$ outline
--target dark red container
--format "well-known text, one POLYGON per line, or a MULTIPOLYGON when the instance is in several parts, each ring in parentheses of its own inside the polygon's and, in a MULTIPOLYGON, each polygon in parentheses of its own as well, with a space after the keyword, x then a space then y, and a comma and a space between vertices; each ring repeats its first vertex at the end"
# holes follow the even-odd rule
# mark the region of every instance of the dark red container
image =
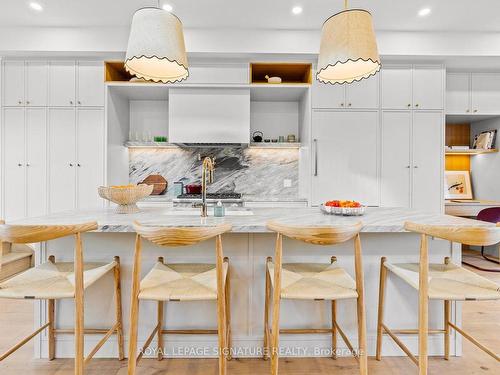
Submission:
POLYGON ((186 194, 201 194, 202 186, 198 184, 187 184, 189 185, 185 185, 186 194))

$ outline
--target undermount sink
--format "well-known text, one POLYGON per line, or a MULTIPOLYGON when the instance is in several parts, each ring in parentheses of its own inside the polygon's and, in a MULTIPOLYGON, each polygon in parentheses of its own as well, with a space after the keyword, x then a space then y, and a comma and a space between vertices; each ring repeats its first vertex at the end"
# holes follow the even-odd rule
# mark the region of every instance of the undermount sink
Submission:
MULTIPOLYGON (((162 215, 171 216, 200 216, 201 212, 200 208, 188 208, 184 209, 176 209, 167 211, 162 215)), ((254 215, 252 211, 248 209, 228 209, 226 208, 225 212, 225 216, 249 216, 254 215)), ((214 217, 214 212, 213 208, 208 208, 208 217, 214 217)))

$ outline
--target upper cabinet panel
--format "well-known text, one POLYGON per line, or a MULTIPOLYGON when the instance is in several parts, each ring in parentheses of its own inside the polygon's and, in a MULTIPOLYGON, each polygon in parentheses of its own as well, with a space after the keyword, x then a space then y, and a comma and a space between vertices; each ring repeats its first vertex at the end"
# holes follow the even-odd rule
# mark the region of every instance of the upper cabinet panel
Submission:
POLYGON ((444 69, 440 66, 415 66, 413 70, 413 109, 443 109, 444 105, 444 69))
POLYGON ((470 73, 447 73, 446 92, 446 112, 450 114, 462 114, 471 112, 470 93, 470 73))
POLYGON ((500 114, 500 74, 492 73, 472 73, 471 78, 471 87, 472 95, 471 99, 472 107, 472 113, 479 114, 500 114))
POLYGON ((364 79, 358 82, 354 82, 351 84, 346 86, 346 104, 347 108, 366 109, 377 109, 379 106, 379 81, 380 73, 374 76, 367 79, 364 79))
POLYGON ((344 85, 336 84, 326 84, 319 82, 313 77, 312 92, 312 107, 315 108, 335 108, 333 109, 345 108, 345 90, 344 85))
POLYGON ((78 86, 77 105, 80 106, 104 106, 104 68, 102 62, 78 62, 77 67, 78 86))
POLYGON ((249 68, 247 64, 221 64, 219 65, 210 65, 198 66, 194 65, 189 67, 189 76, 187 80, 181 83, 186 85, 193 84, 244 84, 248 83, 249 68))
POLYGON ((21 106, 25 105, 24 89, 25 83, 24 61, 5 61, 3 65, 3 85, 4 89, 3 92, 3 105, 8 106, 21 106))
POLYGON ((381 100, 382 108, 387 109, 408 109, 412 108, 412 69, 410 65, 406 66, 384 66, 381 72, 381 83, 382 93, 381 100))
POLYGON ((47 106, 48 86, 48 65, 46 62, 36 61, 28 61, 26 64, 26 106, 47 106))
POLYGON ((76 102, 75 97, 76 86, 75 67, 75 62, 66 62, 63 61, 59 62, 50 62, 49 67, 49 106, 57 106, 61 107, 70 106, 75 106, 76 102))

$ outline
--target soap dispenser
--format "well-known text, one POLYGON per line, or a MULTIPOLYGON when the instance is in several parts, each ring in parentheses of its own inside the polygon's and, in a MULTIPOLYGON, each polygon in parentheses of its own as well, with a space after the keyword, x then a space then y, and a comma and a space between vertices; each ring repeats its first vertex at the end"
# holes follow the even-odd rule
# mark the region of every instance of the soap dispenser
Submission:
POLYGON ((224 217, 225 215, 225 208, 222 203, 221 200, 219 200, 214 208, 214 217, 224 217))

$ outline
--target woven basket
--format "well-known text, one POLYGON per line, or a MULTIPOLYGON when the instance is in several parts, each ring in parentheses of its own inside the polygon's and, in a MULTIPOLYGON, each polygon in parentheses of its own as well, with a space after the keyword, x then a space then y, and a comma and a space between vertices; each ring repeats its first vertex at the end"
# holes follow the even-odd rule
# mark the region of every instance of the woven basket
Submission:
POLYGON ((110 201, 118 205, 115 210, 116 213, 124 214, 140 212, 136 204, 139 200, 151 194, 153 190, 154 186, 152 185, 141 184, 136 186, 119 188, 107 187, 99 187, 98 192, 101 197, 110 201))

